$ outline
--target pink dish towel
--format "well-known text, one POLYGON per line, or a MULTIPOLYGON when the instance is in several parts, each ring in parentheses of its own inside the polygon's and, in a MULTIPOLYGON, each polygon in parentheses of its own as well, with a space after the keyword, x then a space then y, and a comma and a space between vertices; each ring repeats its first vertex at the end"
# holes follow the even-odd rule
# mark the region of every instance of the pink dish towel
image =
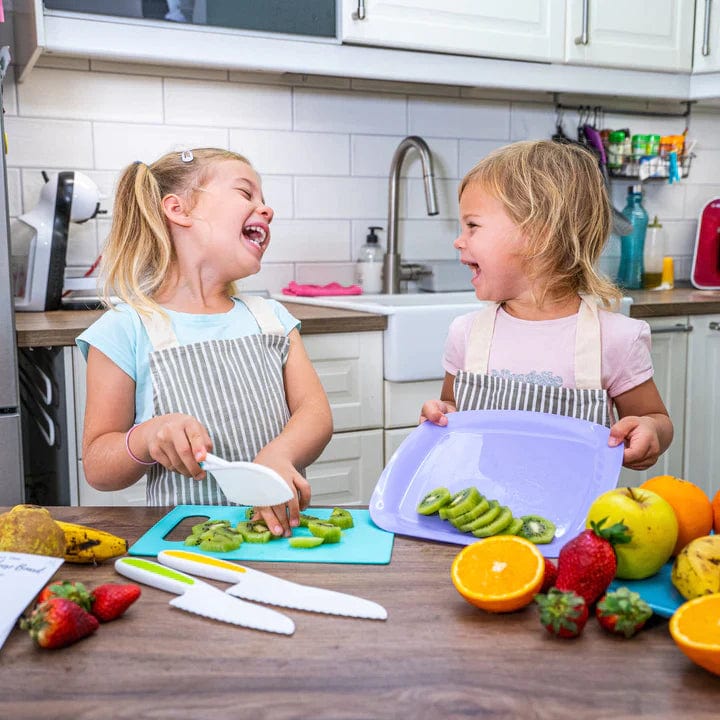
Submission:
POLYGON ((291 281, 288 286, 282 289, 283 295, 296 296, 313 297, 343 295, 358 295, 362 294, 362 288, 357 285, 344 286, 336 282, 334 282, 324 285, 301 284, 291 281))

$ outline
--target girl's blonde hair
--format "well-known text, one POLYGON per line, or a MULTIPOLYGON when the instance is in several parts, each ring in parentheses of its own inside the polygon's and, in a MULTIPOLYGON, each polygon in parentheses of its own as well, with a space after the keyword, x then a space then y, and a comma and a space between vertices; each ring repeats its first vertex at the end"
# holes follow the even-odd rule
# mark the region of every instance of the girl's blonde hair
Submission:
MULTIPOLYGON (((160 307, 153 298, 165 280, 176 257, 167 221, 162 206, 162 199, 169 194, 176 194, 186 199, 190 209, 194 204, 196 190, 206 182, 214 165, 219 162, 235 160, 251 165, 244 156, 224 149, 204 148, 190 151, 167 153, 149 166, 139 161, 128 166, 121 174, 115 196, 112 226, 103 250, 101 272, 103 279, 102 293, 105 304, 110 306, 110 296, 115 295, 140 312, 158 311, 160 307)), ((235 290, 233 283, 228 286, 228 294, 232 294, 235 290)))
POLYGON ((552 299, 564 299, 574 294, 587 294, 599 297, 606 306, 620 299, 621 293, 613 283, 598 273, 595 266, 608 238, 611 228, 611 207, 606 187, 595 157, 581 145, 542 140, 517 142, 493 151, 473 167, 461 181, 459 195, 469 186, 478 185, 502 203, 509 217, 526 238, 524 260, 528 278, 538 282, 538 302, 541 306, 548 295, 552 299))

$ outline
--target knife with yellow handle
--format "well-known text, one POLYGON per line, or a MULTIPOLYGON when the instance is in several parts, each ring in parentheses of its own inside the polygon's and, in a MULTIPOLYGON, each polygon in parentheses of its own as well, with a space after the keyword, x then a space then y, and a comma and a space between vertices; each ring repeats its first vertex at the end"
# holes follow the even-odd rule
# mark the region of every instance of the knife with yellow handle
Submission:
POLYGON ((138 582, 175 594, 179 596, 170 601, 170 605, 202 616, 253 629, 289 635, 293 634, 295 627, 293 621, 282 613, 231 597, 219 589, 186 574, 152 561, 134 557, 121 557, 115 563, 116 572, 138 582))
POLYGON ((158 561, 164 565, 192 574, 224 582, 236 583, 231 587, 226 589, 226 593, 243 599, 307 611, 361 618, 383 620, 387 619, 387 610, 376 602, 352 595, 307 585, 303 585, 234 563, 200 554, 181 550, 163 550, 158 555, 158 561))

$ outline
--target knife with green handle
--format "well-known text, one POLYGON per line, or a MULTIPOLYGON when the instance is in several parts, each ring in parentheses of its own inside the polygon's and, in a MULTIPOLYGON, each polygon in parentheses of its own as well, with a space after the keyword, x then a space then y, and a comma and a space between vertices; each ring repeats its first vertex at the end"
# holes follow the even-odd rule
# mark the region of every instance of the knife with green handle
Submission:
POLYGON ((163 550, 158 555, 158 561, 164 565, 189 573, 225 582, 236 583, 231 587, 226 589, 226 593, 243 599, 307 611, 361 618, 384 620, 388 617, 385 608, 375 602, 349 594, 296 583, 234 563, 200 554, 182 550, 163 550))
POLYGON ((288 635, 293 634, 295 627, 294 622, 282 613, 231 597, 214 586, 155 562, 135 557, 121 557, 115 563, 116 572, 138 582, 152 586, 180 596, 170 601, 170 605, 202 616, 248 628, 288 635))

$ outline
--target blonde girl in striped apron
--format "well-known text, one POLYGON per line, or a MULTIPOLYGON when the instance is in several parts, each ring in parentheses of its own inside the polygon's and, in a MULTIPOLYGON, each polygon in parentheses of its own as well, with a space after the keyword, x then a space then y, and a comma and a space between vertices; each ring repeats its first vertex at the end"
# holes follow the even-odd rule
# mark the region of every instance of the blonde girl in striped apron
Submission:
POLYGON ((199 465, 209 450, 228 460, 254 461, 275 469, 293 490, 294 498, 285 506, 256 509, 273 533, 289 535, 311 498, 303 470, 318 457, 333 433, 328 399, 302 345, 297 322, 281 304, 255 296, 237 295, 234 282, 258 272, 269 243, 273 211, 264 201, 260 179, 245 157, 222 149, 207 148, 167 154, 149 166, 139 161, 126 168, 119 179, 110 234, 104 248, 102 269, 106 298, 113 294, 121 300, 76 340, 87 359, 87 396, 83 443, 83 467, 88 484, 99 491, 126 489, 147 474, 147 504, 228 504, 216 483, 199 465))
POLYGON ((443 362, 446 372, 440 399, 425 402, 419 419, 446 426, 447 413, 468 410, 515 410, 549 413, 580 418, 610 427, 609 445, 624 445, 624 465, 640 471, 652 466, 672 441, 673 427, 653 380, 648 324, 597 307, 620 299, 620 290, 594 269, 610 232, 611 207, 596 158, 581 146, 544 141, 525 141, 499 148, 480 161, 464 178, 459 189, 461 233, 454 243, 462 263, 470 268, 476 297, 490 303, 479 312, 456 319, 451 326, 443 362))

